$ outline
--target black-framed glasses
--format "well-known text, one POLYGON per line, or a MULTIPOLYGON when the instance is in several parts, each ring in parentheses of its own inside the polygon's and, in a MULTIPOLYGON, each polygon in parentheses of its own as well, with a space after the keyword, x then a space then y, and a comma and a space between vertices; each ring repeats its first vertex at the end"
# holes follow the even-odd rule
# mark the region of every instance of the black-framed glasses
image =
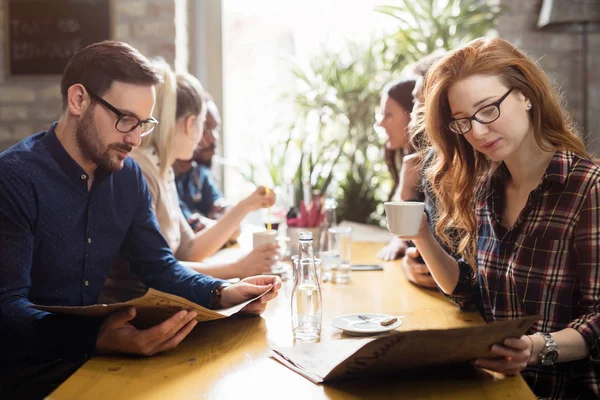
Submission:
POLYGON ((133 115, 127 114, 122 112, 102 98, 93 92, 86 88, 87 91, 93 99, 99 102, 110 111, 117 115, 117 120, 115 124, 115 129, 122 133, 129 133, 136 129, 139 125, 141 129, 141 137, 144 137, 151 133, 159 122, 159 121, 152 117, 145 120, 141 120, 133 115))
POLYGON ((448 125, 449 129, 456 134, 463 135, 469 132, 472 127, 471 121, 475 120, 480 123, 485 124, 489 124, 497 120, 500 116, 500 105, 508 96, 513 91, 513 87, 497 101, 481 108, 470 117, 454 119, 448 125))

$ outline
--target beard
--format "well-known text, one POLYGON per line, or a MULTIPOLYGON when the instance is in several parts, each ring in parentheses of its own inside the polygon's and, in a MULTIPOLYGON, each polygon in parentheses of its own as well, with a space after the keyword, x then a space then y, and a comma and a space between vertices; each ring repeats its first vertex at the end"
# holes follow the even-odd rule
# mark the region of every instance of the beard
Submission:
POLYGON ((207 166, 205 167, 212 168, 212 158, 215 153, 216 149, 216 144, 211 145, 211 146, 199 149, 197 149, 194 153, 193 161, 200 165, 207 166))
POLYGON ((196 160, 195 160, 197 164, 205 166, 209 168, 213 167, 212 166, 212 157, 208 159, 197 158, 196 160))
POLYGON ((76 130, 76 141, 83 155, 92 161, 99 168, 112 172, 120 171, 123 167, 123 161, 126 157, 111 151, 115 149, 121 150, 127 152, 131 152, 133 148, 123 143, 115 143, 108 145, 104 145, 100 139, 100 134, 95 124, 92 107, 88 107, 81 120, 77 123, 76 130))

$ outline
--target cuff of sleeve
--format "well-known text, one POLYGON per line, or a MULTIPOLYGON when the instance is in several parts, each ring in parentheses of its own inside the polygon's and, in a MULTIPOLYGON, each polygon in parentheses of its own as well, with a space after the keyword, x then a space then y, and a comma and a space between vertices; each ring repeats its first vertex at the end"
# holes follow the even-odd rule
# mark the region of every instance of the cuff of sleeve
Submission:
POLYGON ((196 303, 206 308, 210 308, 212 294, 215 289, 220 285, 228 281, 224 280, 211 278, 211 282, 204 285, 198 285, 196 292, 196 303))
POLYGON ((74 362, 82 362, 87 360, 92 357, 95 353, 96 342, 103 319, 95 318, 78 317, 63 315, 55 315, 57 324, 62 327, 60 340, 62 344, 61 356, 64 360, 74 362))
POLYGON ((591 360, 600 361, 600 314, 595 313, 593 314, 586 314, 568 324, 567 327, 577 330, 583 337, 589 350, 589 356, 591 360))
POLYGON ((470 266, 465 262, 459 259, 458 263, 459 269, 459 276, 457 284, 455 288, 451 294, 445 296, 452 302, 464 309, 472 308, 479 292, 478 282, 474 272, 470 266))

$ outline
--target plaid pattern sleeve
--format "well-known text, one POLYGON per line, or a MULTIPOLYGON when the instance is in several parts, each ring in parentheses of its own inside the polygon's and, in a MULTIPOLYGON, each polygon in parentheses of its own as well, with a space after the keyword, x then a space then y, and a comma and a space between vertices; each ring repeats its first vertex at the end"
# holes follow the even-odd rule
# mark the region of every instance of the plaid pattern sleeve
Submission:
POLYGON ((578 311, 579 317, 569 323, 568 327, 578 330, 584 338, 589 349, 591 358, 596 361, 600 361, 600 253, 600 182, 595 182, 588 194, 581 210, 575 234, 574 245, 577 262, 577 273, 579 284, 580 297, 578 311))
POLYGON ((581 333, 590 350, 590 357, 577 361, 557 363, 552 366, 530 366, 521 373, 537 396, 550 399, 583 398, 600 398, 600 330, 600 168, 590 160, 584 159, 568 151, 557 151, 551 161, 538 187, 531 192, 523 209, 512 227, 506 228, 501 224, 504 207, 504 184, 507 171, 505 166, 500 166, 491 182, 489 193, 475 208, 478 227, 477 242, 477 280, 470 283, 466 264, 459 263, 461 270, 459 282, 450 299, 462 306, 469 300, 476 299, 486 321, 511 319, 529 315, 540 315, 540 319, 533 325, 528 334, 539 332, 555 332, 571 327, 581 333))
POLYGON ((481 302, 480 293, 480 286, 470 265, 461 258, 458 262, 459 270, 459 277, 457 285, 452 293, 446 296, 450 301, 457 305, 463 310, 471 310, 476 307, 481 302))

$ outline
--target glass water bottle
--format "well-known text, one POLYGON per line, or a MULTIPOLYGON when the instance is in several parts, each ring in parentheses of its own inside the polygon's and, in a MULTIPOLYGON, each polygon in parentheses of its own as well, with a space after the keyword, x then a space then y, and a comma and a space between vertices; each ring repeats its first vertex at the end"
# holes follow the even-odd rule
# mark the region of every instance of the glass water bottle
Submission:
POLYGON ((312 232, 301 232, 299 240, 299 253, 297 258, 294 263, 294 284, 291 301, 292 328, 295 339, 301 341, 311 341, 320 338, 322 317, 322 301, 321 290, 314 256, 312 232))

